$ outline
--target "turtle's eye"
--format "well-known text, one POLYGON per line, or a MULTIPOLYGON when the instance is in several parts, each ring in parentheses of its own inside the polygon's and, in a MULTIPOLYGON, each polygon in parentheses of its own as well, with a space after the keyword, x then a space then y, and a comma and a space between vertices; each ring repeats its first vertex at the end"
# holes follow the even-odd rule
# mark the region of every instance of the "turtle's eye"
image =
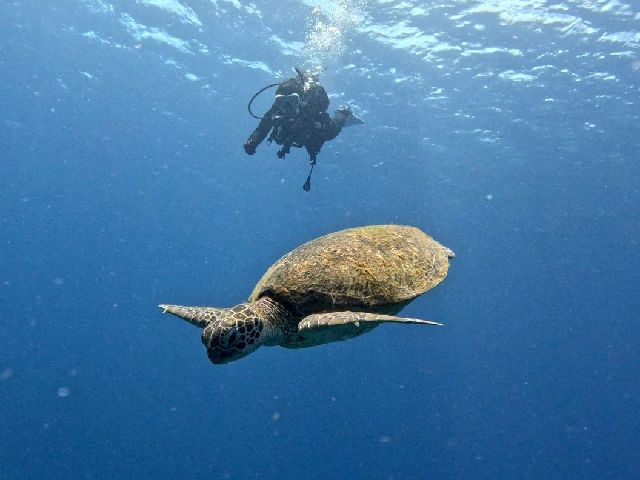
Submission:
POLYGON ((238 327, 233 327, 228 329, 224 334, 220 336, 220 346, 224 348, 233 348, 237 344, 239 336, 238 327))

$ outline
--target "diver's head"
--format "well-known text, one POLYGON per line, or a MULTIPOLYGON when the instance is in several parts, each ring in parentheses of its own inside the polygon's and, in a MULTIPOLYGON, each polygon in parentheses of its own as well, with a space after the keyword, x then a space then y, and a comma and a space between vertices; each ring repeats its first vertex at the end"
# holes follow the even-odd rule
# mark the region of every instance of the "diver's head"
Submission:
POLYGON ((202 342, 207 349, 207 354, 212 363, 217 364, 229 363, 243 357, 256 350, 262 342, 261 335, 264 325, 253 310, 245 303, 224 311, 219 321, 212 322, 204 328, 201 337, 202 342))
POLYGON ((299 94, 294 92, 290 94, 277 94, 275 98, 274 108, 279 114, 287 116, 297 116, 299 109, 301 103, 299 94))

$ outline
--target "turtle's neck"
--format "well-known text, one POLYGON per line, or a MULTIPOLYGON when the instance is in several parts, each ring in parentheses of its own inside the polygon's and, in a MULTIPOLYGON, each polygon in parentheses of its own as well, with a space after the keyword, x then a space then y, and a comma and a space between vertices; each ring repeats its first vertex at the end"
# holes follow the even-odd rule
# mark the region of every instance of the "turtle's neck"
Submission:
POLYGON ((274 300, 268 297, 262 297, 259 299, 250 303, 251 307, 263 323, 263 330, 261 334, 261 344, 267 346, 272 346, 279 345, 288 341, 290 337, 297 334, 297 324, 294 320, 290 312, 283 306, 274 300))

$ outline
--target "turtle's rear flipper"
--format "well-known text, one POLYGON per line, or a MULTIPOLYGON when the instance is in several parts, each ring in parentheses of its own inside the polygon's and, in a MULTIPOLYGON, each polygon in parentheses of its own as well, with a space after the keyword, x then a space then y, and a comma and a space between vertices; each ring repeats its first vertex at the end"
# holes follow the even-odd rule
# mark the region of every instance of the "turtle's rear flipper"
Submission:
POLYGON ((298 332, 305 341, 314 344, 319 344, 345 340, 366 333, 382 323, 408 323, 441 326, 443 325, 433 321, 387 315, 374 313, 343 311, 327 313, 313 314, 302 319, 298 325, 298 332))
POLYGON ((210 322, 218 320, 221 313, 227 309, 208 307, 190 307, 175 305, 170 305, 162 304, 157 307, 162 309, 164 313, 170 313, 181 318, 198 327, 203 328, 207 326, 210 322))

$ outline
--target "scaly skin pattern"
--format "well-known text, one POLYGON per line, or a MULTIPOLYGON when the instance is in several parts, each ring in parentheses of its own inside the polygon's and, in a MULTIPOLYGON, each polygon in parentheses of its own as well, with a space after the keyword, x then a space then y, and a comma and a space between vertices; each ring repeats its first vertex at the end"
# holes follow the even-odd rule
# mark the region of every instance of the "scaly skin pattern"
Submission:
POLYGON ((201 341, 206 348, 208 356, 214 364, 225 363, 236 360, 254 351, 260 346, 264 345, 271 346, 284 344, 297 339, 297 323, 285 308, 268 298, 264 297, 255 302, 244 303, 226 310, 216 317, 216 320, 206 325, 201 333, 201 341))

